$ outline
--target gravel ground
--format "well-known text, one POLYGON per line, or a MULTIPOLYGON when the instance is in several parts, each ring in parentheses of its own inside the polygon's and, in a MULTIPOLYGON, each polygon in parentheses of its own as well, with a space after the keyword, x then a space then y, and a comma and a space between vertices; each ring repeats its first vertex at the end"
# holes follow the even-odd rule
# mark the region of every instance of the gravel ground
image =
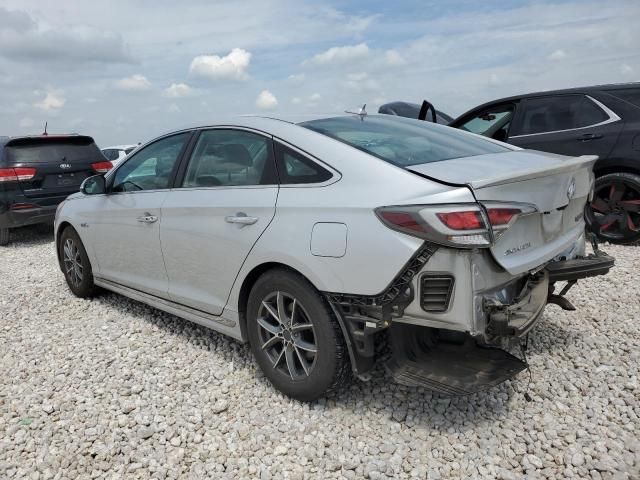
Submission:
POLYGON ((527 402, 521 392, 527 387, 527 373, 485 393, 451 399, 390 383, 380 368, 371 383, 356 382, 347 390, 313 404, 301 404, 278 394, 258 371, 246 346, 183 320, 110 293, 90 301, 73 298, 57 268, 51 234, 35 227, 16 232, 16 241, 0 251, 0 478, 373 478, 594 478, 640 478, 639 418, 640 414, 640 346, 639 247, 606 247, 618 259, 614 274, 584 282, 569 293, 579 311, 567 313, 551 305, 530 339, 529 358, 534 376, 529 388, 533 401, 527 402))

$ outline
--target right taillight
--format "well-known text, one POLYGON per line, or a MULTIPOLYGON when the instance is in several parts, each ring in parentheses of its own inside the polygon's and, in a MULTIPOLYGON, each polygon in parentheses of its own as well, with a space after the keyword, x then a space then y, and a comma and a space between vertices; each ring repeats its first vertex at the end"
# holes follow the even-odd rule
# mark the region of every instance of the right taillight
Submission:
POLYGON ((13 182, 31 180, 35 176, 36 172, 36 168, 24 167, 16 167, 14 168, 0 168, 0 182, 13 182))
POLYGON ((448 204, 442 205, 407 206, 383 207, 376 209, 376 213, 383 223, 392 229, 441 244, 466 248, 487 247, 491 245, 495 239, 513 224, 521 214, 536 210, 530 206, 494 205, 488 204, 483 207, 478 204, 448 204))

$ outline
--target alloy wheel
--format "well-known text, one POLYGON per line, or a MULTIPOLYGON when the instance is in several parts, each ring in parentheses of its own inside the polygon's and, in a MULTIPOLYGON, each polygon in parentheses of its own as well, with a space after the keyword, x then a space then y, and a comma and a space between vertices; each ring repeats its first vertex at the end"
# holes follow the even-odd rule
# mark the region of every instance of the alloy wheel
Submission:
POLYGON ((600 228, 600 236, 607 240, 623 240, 640 232, 640 191, 630 185, 618 180, 605 183, 597 187, 591 205, 595 215, 595 219, 600 228))
POLYGON ((293 296, 285 292, 277 291, 269 294, 262 301, 257 315, 258 332, 261 348, 270 360, 273 369, 277 370, 295 380, 300 380, 309 376, 314 369, 317 353, 316 335, 313 324, 303 305, 293 296))
POLYGON ((75 287, 79 287, 83 279, 84 269, 83 269, 81 256, 78 248, 73 239, 67 238, 64 244, 63 251, 63 261, 66 275, 69 280, 75 287))

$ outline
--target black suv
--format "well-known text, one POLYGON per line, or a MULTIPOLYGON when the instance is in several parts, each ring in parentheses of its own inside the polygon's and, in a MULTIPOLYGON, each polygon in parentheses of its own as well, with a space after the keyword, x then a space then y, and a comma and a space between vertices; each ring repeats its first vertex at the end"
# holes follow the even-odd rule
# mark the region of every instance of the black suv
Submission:
MULTIPOLYGON (((599 159, 594 166, 596 181, 594 199, 591 205, 595 215, 595 228, 601 239, 622 244, 640 241, 640 83, 627 84, 596 86, 535 93, 505 98, 486 103, 472 109, 450 122, 449 126, 483 135, 524 148, 574 156, 593 154, 598 155, 599 159)), ((411 114, 401 116, 431 120, 424 108, 414 105, 412 109, 404 109, 411 114)), ((387 113, 388 109, 383 104, 379 113, 387 113)))
POLYGON ((50 135, 15 137, 0 137, 0 245, 6 245, 9 241, 9 228, 41 223, 53 223, 56 207, 69 195, 78 191, 81 183, 84 179, 97 173, 106 173, 113 165, 107 161, 90 136, 75 135, 50 135))

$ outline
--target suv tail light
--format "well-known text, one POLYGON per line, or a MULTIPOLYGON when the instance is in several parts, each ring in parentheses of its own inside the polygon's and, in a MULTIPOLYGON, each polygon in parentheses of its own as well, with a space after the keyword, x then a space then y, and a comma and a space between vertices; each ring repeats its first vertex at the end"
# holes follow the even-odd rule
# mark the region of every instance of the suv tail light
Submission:
POLYGON ((30 180, 35 176, 36 172, 36 168, 22 167, 17 167, 15 168, 0 168, 0 182, 12 182, 30 180))
POLYGON ((536 210, 530 205, 488 204, 482 206, 478 204, 449 204, 445 205, 434 205, 383 207, 376 209, 376 213, 383 223, 392 229, 441 244, 465 248, 488 247, 522 215, 536 210))
POLYGON ((91 165, 94 170, 98 173, 106 173, 111 169, 113 168, 113 164, 109 161, 103 161, 99 162, 93 163, 91 165))

